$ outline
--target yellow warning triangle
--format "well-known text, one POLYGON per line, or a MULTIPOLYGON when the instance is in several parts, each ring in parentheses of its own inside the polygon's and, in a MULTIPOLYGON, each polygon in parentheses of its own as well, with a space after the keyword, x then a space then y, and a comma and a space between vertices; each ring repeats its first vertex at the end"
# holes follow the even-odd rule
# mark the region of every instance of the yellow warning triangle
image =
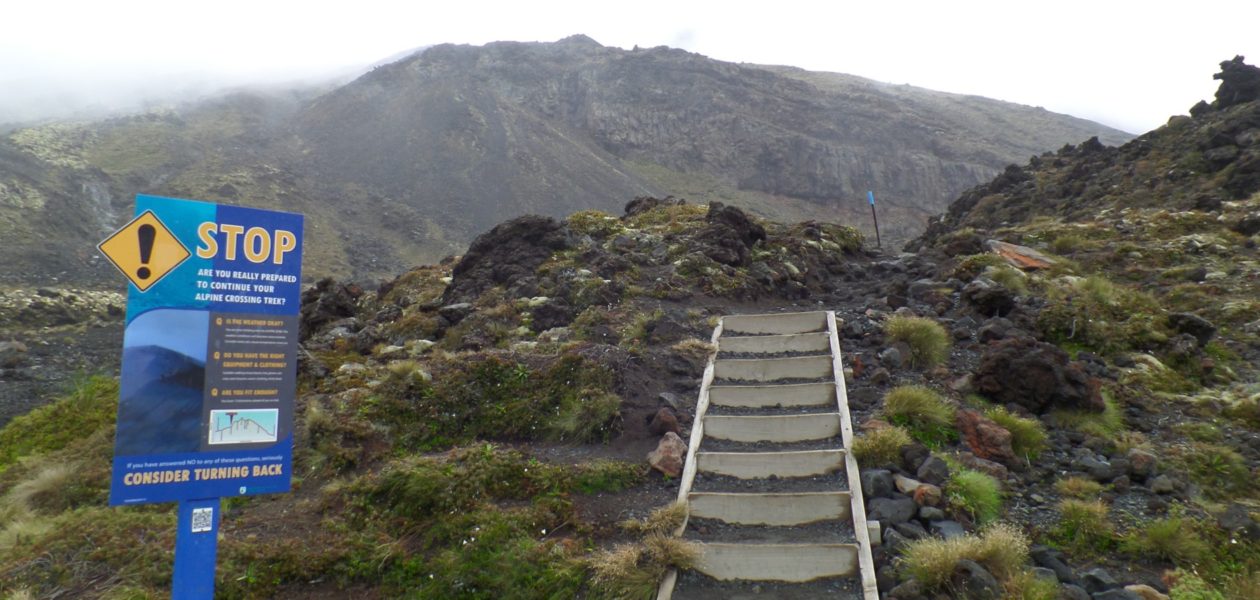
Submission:
POLYGON ((190 252, 150 209, 132 220, 99 244, 98 248, 131 282, 141 293, 146 291, 191 256, 190 252))

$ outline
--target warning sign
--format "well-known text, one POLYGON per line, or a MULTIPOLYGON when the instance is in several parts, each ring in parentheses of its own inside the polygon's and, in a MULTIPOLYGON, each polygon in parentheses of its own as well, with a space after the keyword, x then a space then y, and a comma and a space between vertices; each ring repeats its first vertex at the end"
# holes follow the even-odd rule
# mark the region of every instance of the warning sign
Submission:
POLYGON ((183 244, 152 211, 145 211, 97 246, 100 250, 132 283, 141 293, 146 291, 190 257, 191 253, 183 244))

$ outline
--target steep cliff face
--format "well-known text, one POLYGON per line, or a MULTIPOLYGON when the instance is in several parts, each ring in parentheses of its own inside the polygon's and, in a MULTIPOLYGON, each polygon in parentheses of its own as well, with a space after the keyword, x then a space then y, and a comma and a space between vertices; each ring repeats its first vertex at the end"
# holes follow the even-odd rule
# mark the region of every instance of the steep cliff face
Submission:
POLYGON ((378 68, 340 88, 265 94, 242 93, 160 112, 94 123, 60 124, 11 132, 0 138, 0 218, 15 234, 0 250, 0 281, 39 281, 52 270, 74 280, 108 277, 109 270, 82 241, 121 223, 136 192, 300 211, 307 215, 308 274, 374 278, 461 251, 474 233, 527 212, 559 217, 588 207, 615 213, 627 197, 673 194, 697 202, 724 201, 779 220, 819 219, 869 227, 865 190, 877 192, 884 243, 903 241, 921 232, 927 217, 944 209, 948 200, 1029 155, 1094 136, 1115 144, 1128 136, 1100 125, 1027 107, 796 69, 727 63, 670 48, 620 50, 576 35, 556 43, 493 43, 482 47, 439 45, 378 68), (35 242, 85 248, 79 253, 46 252, 35 242))

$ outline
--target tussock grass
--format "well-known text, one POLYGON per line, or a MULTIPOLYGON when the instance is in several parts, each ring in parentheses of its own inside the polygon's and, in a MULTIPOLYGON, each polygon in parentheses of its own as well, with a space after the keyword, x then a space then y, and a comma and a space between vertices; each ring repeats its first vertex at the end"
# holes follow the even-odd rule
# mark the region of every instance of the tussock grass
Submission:
POLYGON ((669 568, 686 569, 693 568, 700 558, 700 549, 698 545, 673 537, 652 534, 638 544, 624 544, 599 553, 588 562, 592 571, 593 597, 614 600, 648 600, 655 597, 660 580, 669 568))
POLYGON ((676 343, 671 346, 672 350, 678 353, 693 359, 701 361, 705 361, 717 349, 714 345, 708 342, 695 338, 687 338, 676 343))
POLYGON ((1013 452, 1028 459, 1037 458, 1047 445, 1047 434, 1042 424, 1037 420, 1018 416, 1010 412, 1005 407, 994 407, 985 411, 986 416, 1010 432, 1012 437, 1011 441, 1013 452))
POLYGON ((1103 489, 1102 485, 1092 480, 1077 476, 1071 476, 1056 481, 1055 486, 1056 491, 1064 496, 1080 499, 1096 498, 1101 493, 1103 489))
POLYGON ((1175 514, 1169 517, 1149 522, 1143 527, 1132 530, 1122 541, 1122 549, 1133 555, 1151 557, 1172 562, 1179 566, 1192 566, 1198 564, 1210 554, 1210 547, 1199 532, 1199 524, 1189 518, 1175 514))
POLYGON ((896 426, 891 426, 870 430, 853 440, 853 449, 854 456, 860 465, 870 468, 893 465, 899 465, 901 461, 901 448, 912 443, 912 439, 904 428, 896 426))
POLYGON ((930 446, 936 446, 957 436, 953 427, 955 410, 938 392, 923 386, 900 386, 885 393, 882 411, 885 418, 895 425, 905 426, 912 436, 930 446))
POLYGON ((956 471, 946 485, 944 490, 949 503, 969 515, 977 522, 983 524, 992 522, 1000 516, 1002 505, 1000 485, 996 479, 982 472, 964 468, 956 471))
POLYGON ((1114 439, 1123 432, 1125 428, 1123 412, 1119 404, 1109 392, 1103 390, 1104 411, 1100 413, 1076 410, 1055 410, 1050 413, 1049 417, 1055 425, 1076 430, 1085 434, 1107 439, 1114 439))
POLYGON ((1064 499, 1059 504, 1060 518, 1053 535, 1056 541, 1074 555, 1088 556, 1107 550, 1115 544, 1115 534, 1112 526, 1108 519, 1108 508, 1103 502, 1096 500, 1090 501, 1074 499, 1064 499))
POLYGON ((1006 288, 1020 295, 1027 294, 1028 290, 1028 277, 1021 271, 1006 264, 987 268, 984 272, 983 275, 1006 288))
POLYGON ((1039 577, 1031 571, 1022 571, 1005 582, 1004 587, 1006 593, 1005 597, 1009 600, 1055 600, 1059 598, 1057 581, 1047 578, 1039 577))
POLYGON ((1200 485, 1205 495, 1215 499, 1225 499, 1247 493, 1256 488, 1246 461, 1240 454, 1228 446, 1193 441, 1188 447, 1177 449, 1173 456, 1173 461, 1186 470, 1191 480, 1200 485))
POLYGON ((68 508, 63 492, 70 484, 78 465, 65 463, 54 463, 41 466, 34 475, 17 484, 1 499, 0 503, 20 506, 32 512, 44 514, 55 514, 68 508))
POLYGON ((1011 580, 1019 573, 1027 560, 1030 546, 1027 537, 1014 526, 1006 524, 995 524, 982 531, 979 535, 971 534, 950 539, 924 538, 909 543, 898 560, 899 567, 903 572, 916 579, 928 590, 939 590, 945 587, 959 560, 971 560, 981 564, 1001 581, 1011 580))
POLYGON ((886 320, 883 327, 885 335, 893 342, 905 342, 911 350, 908 360, 911 365, 921 368, 929 368, 941 364, 948 358, 951 345, 950 338, 944 327, 930 318, 894 315, 886 320))
POLYGON ((620 526, 627 531, 647 535, 653 534, 668 535, 681 526, 687 515, 687 508, 685 503, 676 501, 655 510, 642 520, 630 519, 622 522, 620 526))

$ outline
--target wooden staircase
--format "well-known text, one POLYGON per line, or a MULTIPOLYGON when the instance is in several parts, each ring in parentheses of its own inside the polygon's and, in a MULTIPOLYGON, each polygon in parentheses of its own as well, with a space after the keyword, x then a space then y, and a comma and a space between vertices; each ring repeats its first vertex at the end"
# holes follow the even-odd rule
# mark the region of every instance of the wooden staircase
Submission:
MULTIPOLYGON (((838 578, 853 578, 854 599, 878 600, 868 527, 856 463, 851 455, 852 433, 834 312, 724 316, 711 337, 716 348, 703 378, 678 499, 687 505, 687 520, 674 533, 699 544, 703 552, 695 571, 719 581, 775 582, 790 592, 791 586, 838 578), (713 524, 696 528, 697 521, 713 524)), ((670 571, 659 588, 658 600, 673 598, 680 575, 670 571)), ((678 588, 679 598, 687 598, 686 589, 678 588)))

